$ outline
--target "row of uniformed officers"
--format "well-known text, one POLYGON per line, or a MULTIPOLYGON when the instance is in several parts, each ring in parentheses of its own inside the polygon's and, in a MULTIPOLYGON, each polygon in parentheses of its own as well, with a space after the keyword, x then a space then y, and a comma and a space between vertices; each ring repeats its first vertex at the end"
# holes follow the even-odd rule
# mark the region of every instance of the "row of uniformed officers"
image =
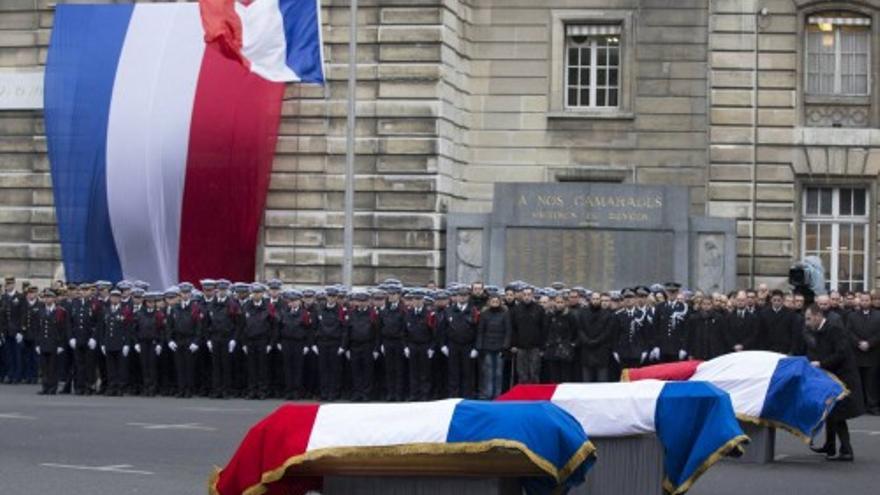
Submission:
MULTIPOLYGON (((683 293, 675 282, 652 288, 638 287, 612 293, 591 293, 581 288, 536 288, 517 281, 503 290, 478 284, 454 284, 443 290, 408 288, 391 279, 371 290, 349 292, 336 285, 322 290, 284 290, 280 281, 250 284, 203 280, 198 291, 187 282, 158 294, 139 282, 73 284, 62 293, 29 287, 23 296, 8 284, 0 305, 6 382, 20 374, 13 356, 28 342, 39 359, 44 394, 67 390, 79 394, 171 394, 185 398, 193 395, 304 398, 314 396, 324 400, 425 400, 442 396, 494 398, 513 382, 613 381, 622 368, 688 359, 709 359, 728 352, 761 348, 789 354, 805 354, 804 317, 796 301, 778 291, 758 298, 745 291, 724 300, 706 295, 683 293)), ((872 342, 871 352, 880 345, 880 325, 872 342)))

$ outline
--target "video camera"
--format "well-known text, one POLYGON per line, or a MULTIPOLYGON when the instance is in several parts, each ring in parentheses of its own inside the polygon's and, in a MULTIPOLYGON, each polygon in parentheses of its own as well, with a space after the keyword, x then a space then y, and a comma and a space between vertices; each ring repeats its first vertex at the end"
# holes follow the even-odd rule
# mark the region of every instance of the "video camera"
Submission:
POLYGON ((825 272, 820 258, 816 256, 808 256, 803 260, 792 265, 789 271, 789 283, 793 288, 794 294, 802 294, 805 300, 805 304, 808 305, 812 303, 816 295, 820 295, 825 294, 825 272))

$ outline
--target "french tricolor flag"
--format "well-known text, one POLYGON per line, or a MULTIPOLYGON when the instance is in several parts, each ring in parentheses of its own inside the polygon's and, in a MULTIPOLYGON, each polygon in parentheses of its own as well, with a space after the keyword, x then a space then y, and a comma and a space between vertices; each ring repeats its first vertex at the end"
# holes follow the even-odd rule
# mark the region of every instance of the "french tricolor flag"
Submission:
POLYGON ((642 380, 685 380, 693 382, 704 381, 712 384, 730 394, 732 405, 739 419, 764 426, 781 428, 803 439, 808 439, 817 432, 836 403, 849 393, 839 379, 826 371, 813 367, 803 356, 791 356, 765 351, 743 351, 724 355, 708 361, 690 361, 656 365, 635 369, 625 370, 624 379, 635 382, 642 380))
POLYGON ((54 197, 66 278, 70 280, 139 279, 160 287, 208 276, 253 280, 258 232, 263 213, 276 141, 285 82, 324 83, 319 0, 256 0, 245 5, 228 0, 203 0, 201 4, 57 5, 45 74, 45 121, 54 197))

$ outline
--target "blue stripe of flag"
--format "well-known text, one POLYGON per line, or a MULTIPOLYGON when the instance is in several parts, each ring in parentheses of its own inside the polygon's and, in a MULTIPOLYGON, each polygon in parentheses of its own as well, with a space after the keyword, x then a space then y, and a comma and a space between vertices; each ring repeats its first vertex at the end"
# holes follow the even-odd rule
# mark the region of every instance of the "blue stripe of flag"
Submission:
POLYGON ((106 141, 111 98, 118 61, 134 6, 130 5, 58 5, 55 10, 54 25, 48 52, 44 91, 45 121, 55 205, 66 278, 73 281, 107 279, 115 282, 123 277, 111 229, 108 208, 106 177, 106 141))
POLYGON ((811 436, 818 430, 827 414, 833 407, 837 398, 844 390, 842 386, 827 375, 824 371, 814 368, 805 357, 787 357, 779 360, 770 381, 761 414, 761 418, 774 421, 794 429, 806 436, 811 436))
POLYGON ((324 79, 321 49, 321 38, 319 16, 319 2, 315 0, 279 0, 279 7, 282 15, 287 46, 286 63, 300 78, 301 82, 312 83, 323 83, 324 79))

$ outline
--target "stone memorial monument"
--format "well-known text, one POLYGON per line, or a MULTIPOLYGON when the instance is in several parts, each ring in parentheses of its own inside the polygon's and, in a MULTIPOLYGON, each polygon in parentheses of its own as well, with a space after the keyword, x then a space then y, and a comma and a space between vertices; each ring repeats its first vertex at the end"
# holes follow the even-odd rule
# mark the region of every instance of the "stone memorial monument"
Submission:
POLYGON ((674 280, 683 282, 686 286, 711 291, 731 290, 735 284, 735 224, 734 220, 690 216, 688 191, 686 187, 595 183, 497 183, 495 187, 492 213, 486 214, 449 214, 447 220, 447 279, 461 281, 481 279, 498 285, 518 278, 543 287, 558 280, 569 285, 582 285, 595 290, 610 290, 633 285, 674 280))

